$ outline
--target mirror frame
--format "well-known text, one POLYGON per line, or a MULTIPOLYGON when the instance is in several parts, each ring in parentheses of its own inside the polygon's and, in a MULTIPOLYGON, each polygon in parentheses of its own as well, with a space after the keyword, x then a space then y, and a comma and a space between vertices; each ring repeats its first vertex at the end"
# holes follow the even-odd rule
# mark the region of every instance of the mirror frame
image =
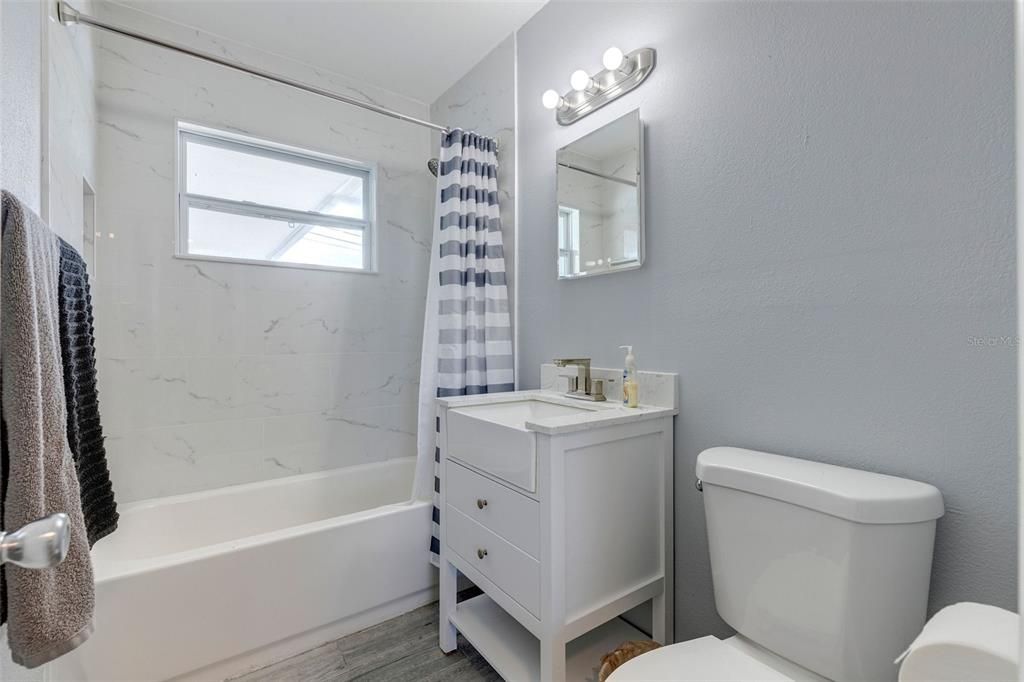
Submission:
POLYGON ((636 270, 644 265, 646 258, 645 184, 645 145, 644 122, 640 114, 640 108, 636 107, 606 122, 602 125, 556 149, 556 165, 555 169, 556 191, 555 211, 556 243, 555 272, 557 281, 572 281, 636 270), (558 273, 557 234, 559 203, 558 198, 558 155, 575 143, 589 136, 597 133, 607 126, 633 114, 637 115, 638 167, 637 196, 638 210, 638 259, 622 266, 600 271, 584 272, 575 275, 563 276, 558 273))

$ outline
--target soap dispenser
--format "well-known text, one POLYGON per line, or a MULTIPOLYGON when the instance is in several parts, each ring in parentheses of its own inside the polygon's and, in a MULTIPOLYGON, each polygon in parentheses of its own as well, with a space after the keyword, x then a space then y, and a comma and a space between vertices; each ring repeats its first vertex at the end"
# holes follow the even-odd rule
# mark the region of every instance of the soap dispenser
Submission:
POLYGON ((633 353, 633 347, 630 345, 622 345, 619 349, 626 349, 626 353, 623 372, 623 405, 630 408, 636 408, 639 404, 638 395, 639 389, 635 357, 633 353))

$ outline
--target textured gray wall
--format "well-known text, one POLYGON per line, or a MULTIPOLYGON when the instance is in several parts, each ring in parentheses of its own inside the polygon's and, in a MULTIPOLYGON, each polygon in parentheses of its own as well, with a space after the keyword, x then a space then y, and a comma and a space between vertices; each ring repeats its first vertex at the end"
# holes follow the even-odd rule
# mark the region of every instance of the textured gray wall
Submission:
POLYGON ((537 387, 540 363, 557 356, 586 354, 602 367, 620 365, 619 344, 635 343, 639 367, 680 373, 681 412, 676 425, 676 634, 681 638, 724 629, 714 610, 701 498, 692 487, 696 454, 715 444, 750 447, 919 479, 940 487, 948 509, 938 528, 931 608, 967 599, 1016 608, 1015 345, 998 337, 1015 335, 1012 20, 1011 3, 565 3, 546 5, 518 34, 521 366, 524 388, 537 387), (555 281, 555 149, 638 106, 647 125, 647 264, 636 272, 563 283, 555 281), (640 89, 569 128, 559 128, 539 100, 549 86, 563 90, 573 69, 599 70, 602 50, 614 43, 627 50, 648 44, 658 50, 658 68, 640 89))
POLYGON ((45 5, 35 2, 4 2, 2 30, 0 34, 0 74, 3 96, 0 100, 0 143, 0 176, 4 188, 12 192, 29 207, 42 215, 42 108, 42 30, 45 5))

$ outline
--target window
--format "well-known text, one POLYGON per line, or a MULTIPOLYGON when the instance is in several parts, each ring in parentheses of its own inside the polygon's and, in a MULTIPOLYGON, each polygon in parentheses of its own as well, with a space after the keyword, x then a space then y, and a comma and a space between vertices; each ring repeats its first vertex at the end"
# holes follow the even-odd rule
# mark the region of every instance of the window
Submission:
POLYGON ((179 256, 255 263, 372 271, 374 262, 373 197, 374 173, 370 167, 269 143, 183 124, 179 125, 179 224, 177 252, 179 256))
POLYGON ((580 241, 579 226, 580 210, 573 208, 559 205, 558 216, 558 272, 560 277, 570 277, 580 273, 580 241))

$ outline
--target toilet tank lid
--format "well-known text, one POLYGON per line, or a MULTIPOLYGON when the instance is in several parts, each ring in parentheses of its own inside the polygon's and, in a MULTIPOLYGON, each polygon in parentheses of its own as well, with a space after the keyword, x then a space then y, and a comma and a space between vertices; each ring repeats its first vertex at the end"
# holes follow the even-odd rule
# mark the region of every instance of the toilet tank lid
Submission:
POLYGON ((897 477, 790 457, 732 447, 716 447, 703 451, 697 458, 696 475, 705 483, 740 490, 801 506, 859 523, 876 524, 914 523, 936 519, 944 514, 944 506, 940 491, 932 485, 897 477))

